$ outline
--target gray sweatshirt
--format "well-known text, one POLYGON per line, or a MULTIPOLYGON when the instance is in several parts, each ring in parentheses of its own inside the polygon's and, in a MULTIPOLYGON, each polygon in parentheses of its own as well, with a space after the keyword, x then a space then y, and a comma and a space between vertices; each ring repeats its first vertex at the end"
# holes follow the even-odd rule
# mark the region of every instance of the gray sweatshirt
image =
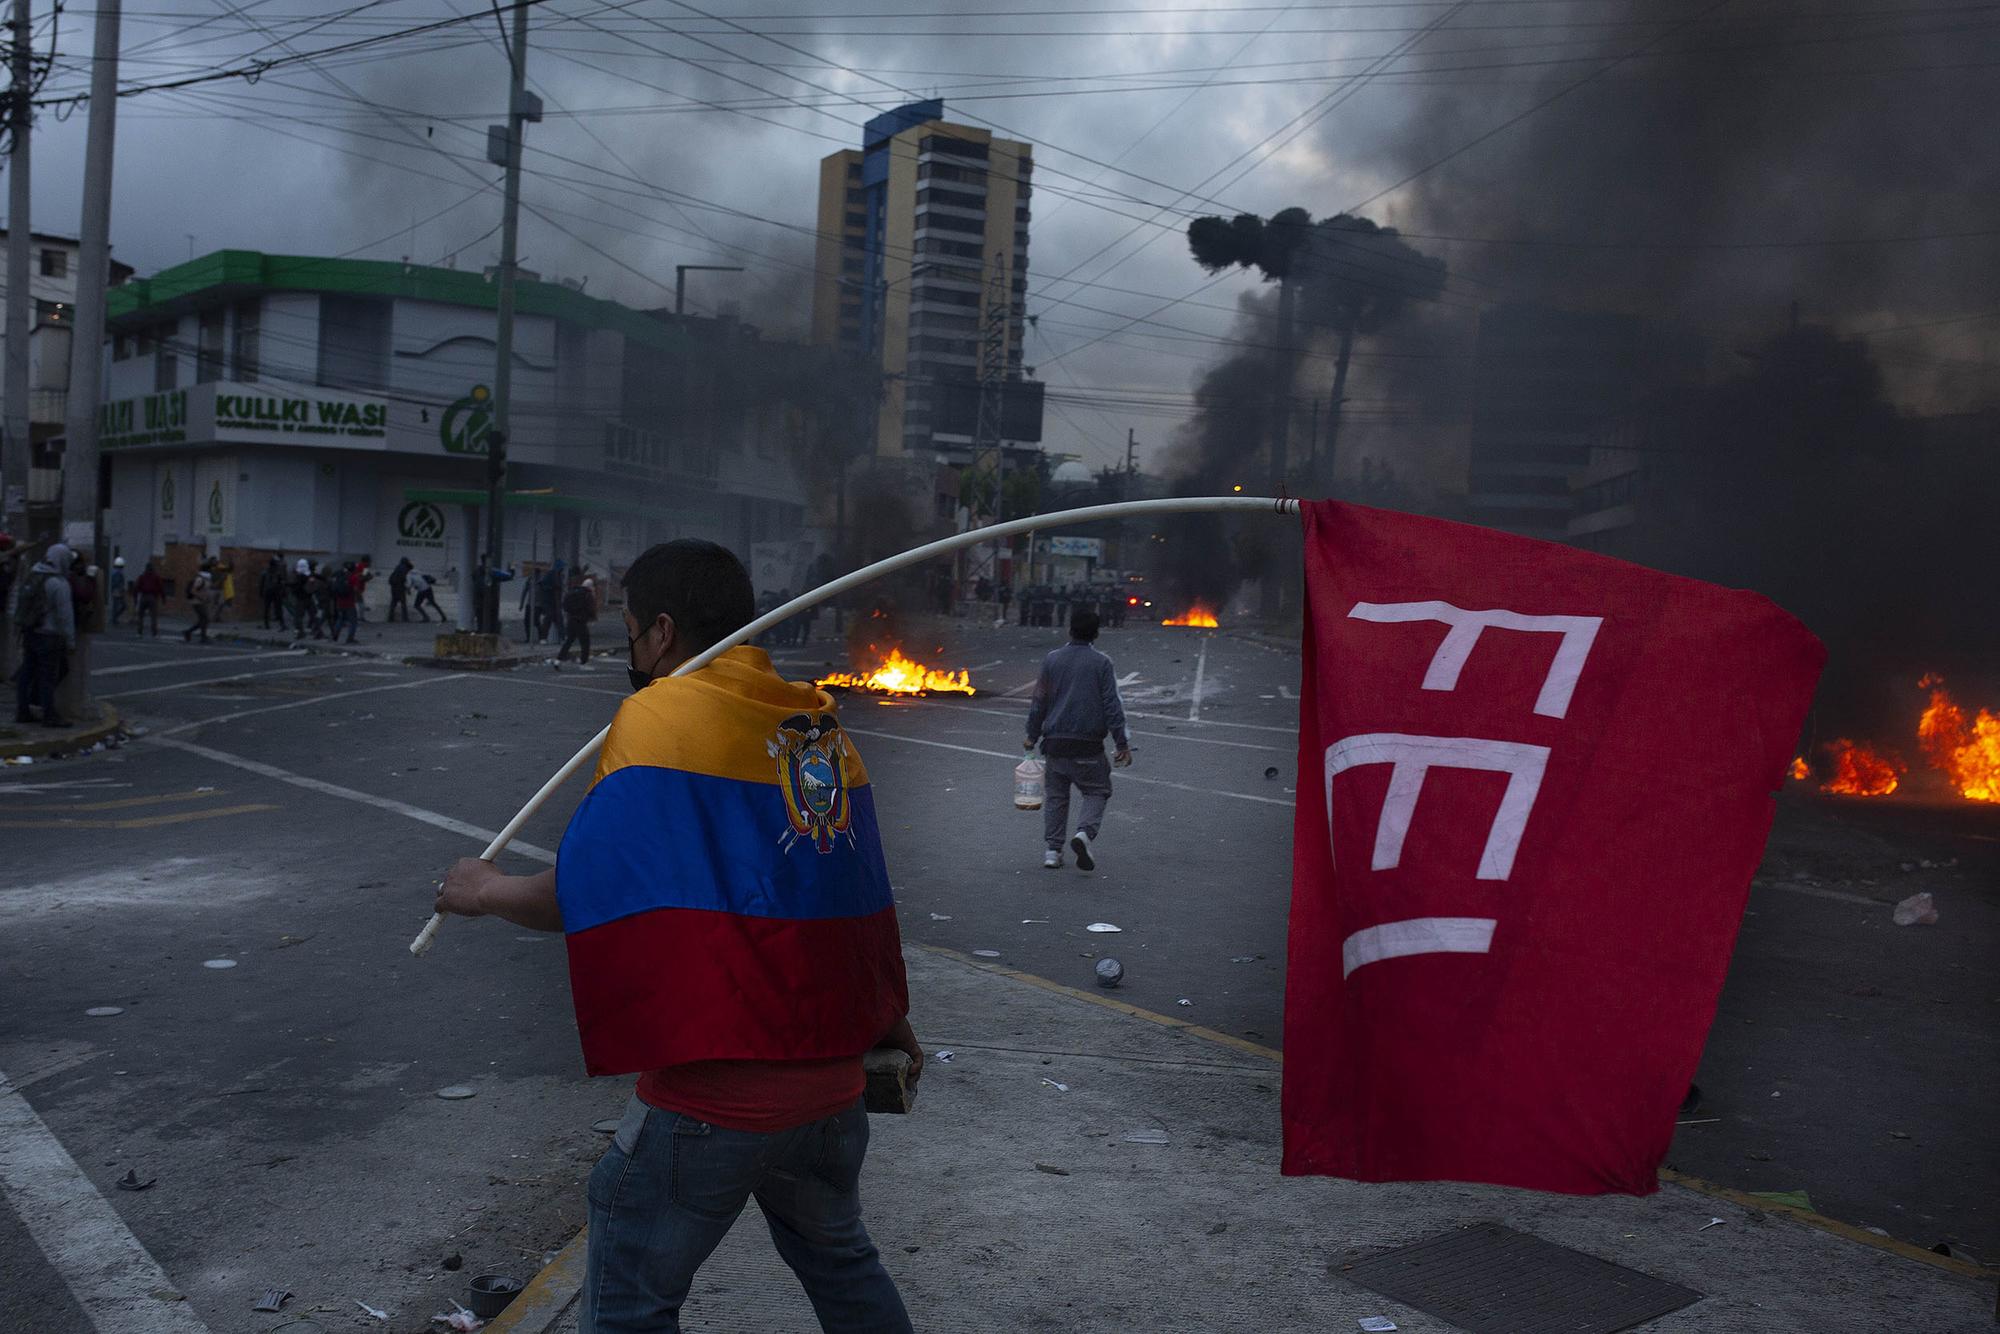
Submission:
POLYGON ((1035 688, 1026 727, 1028 741, 1042 741, 1049 755, 1101 754, 1103 739, 1108 731, 1121 751, 1129 746, 1113 662, 1090 643, 1075 640, 1045 656, 1035 688))
POLYGON ((68 547, 58 544, 51 548, 21 581, 15 595, 16 615, 31 581, 41 581, 46 585, 47 607, 38 626, 20 626, 23 632, 31 630, 62 637, 68 647, 74 648, 76 631, 73 604, 67 576, 74 555, 68 547))

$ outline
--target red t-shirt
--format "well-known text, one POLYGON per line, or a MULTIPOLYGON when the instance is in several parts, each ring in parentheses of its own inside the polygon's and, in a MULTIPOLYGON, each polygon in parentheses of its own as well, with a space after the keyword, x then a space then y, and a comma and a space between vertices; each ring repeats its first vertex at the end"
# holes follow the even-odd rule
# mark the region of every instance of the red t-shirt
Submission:
POLYGON ((651 1107, 679 1113, 728 1129, 770 1134, 829 1117, 849 1107, 861 1094, 866 1082, 861 1055, 834 1058, 783 1061, 721 1060, 693 1062, 644 1073, 637 1082, 637 1096, 651 1107))

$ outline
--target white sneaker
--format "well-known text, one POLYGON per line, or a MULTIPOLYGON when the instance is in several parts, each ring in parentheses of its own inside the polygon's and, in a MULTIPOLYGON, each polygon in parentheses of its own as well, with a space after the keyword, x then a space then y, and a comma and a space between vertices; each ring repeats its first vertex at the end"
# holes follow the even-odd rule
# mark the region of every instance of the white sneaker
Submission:
POLYGON ((1043 866, 1047 869, 1059 869, 1063 863, 1061 855, 1059 851, 1051 849, 1045 852, 1043 866))
POLYGON ((1095 862, 1091 854, 1091 838, 1080 830, 1070 838, 1069 845, 1076 858, 1076 863, 1079 869, 1086 872, 1094 870, 1095 862))

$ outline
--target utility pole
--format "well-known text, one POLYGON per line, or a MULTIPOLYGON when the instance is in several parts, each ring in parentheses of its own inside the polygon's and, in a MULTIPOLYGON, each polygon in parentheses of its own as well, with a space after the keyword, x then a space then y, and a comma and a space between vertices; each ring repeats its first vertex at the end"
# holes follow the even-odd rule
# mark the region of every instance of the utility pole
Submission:
MULTIPOLYGON (((9 189, 7 273, 7 302, 5 311, 4 436, 0 438, 0 530, 12 534, 17 543, 27 544, 26 498, 31 462, 31 420, 29 408, 29 343, 34 308, 30 274, 32 243, 30 215, 31 62, 29 45, 31 0, 14 0, 11 39, 8 115, 9 151, 9 189)), ((14 668, 14 633, 5 599, 0 599, 0 680, 10 676, 14 668)))
POLYGON ((475 582, 484 591, 477 621, 484 634, 500 633, 499 587, 492 573, 501 565, 504 535, 504 497, 511 411, 511 379, 517 271, 523 124, 542 120, 541 102, 526 91, 527 4, 522 0, 513 3, 508 125, 488 129, 488 159, 505 168, 502 238, 497 317, 493 423, 487 439, 487 547, 475 582))
MULTIPOLYGON (((97 0, 80 231, 79 260, 62 469, 62 540, 75 551, 77 564, 103 566, 98 436, 110 247, 109 237, 121 12, 121 0, 97 0)), ((89 635, 81 624, 63 688, 62 711, 72 719, 89 719, 96 711, 89 695, 88 660, 89 635)), ((101 616, 104 601, 100 596, 93 605, 101 616)))
POLYGON ((698 265, 675 265, 676 276, 674 312, 676 316, 684 315, 684 307, 686 283, 686 274, 693 271, 744 272, 743 266, 698 265))
MULTIPOLYGON (((1288 272, 1279 278, 1278 329, 1278 350, 1273 373, 1274 380, 1268 432, 1271 495, 1284 495, 1288 468, 1288 438, 1292 404, 1291 394, 1294 375, 1293 345, 1296 297, 1296 280, 1288 272)), ((1281 610, 1287 576, 1268 573, 1262 580, 1261 610, 1265 616, 1276 616, 1281 610)))

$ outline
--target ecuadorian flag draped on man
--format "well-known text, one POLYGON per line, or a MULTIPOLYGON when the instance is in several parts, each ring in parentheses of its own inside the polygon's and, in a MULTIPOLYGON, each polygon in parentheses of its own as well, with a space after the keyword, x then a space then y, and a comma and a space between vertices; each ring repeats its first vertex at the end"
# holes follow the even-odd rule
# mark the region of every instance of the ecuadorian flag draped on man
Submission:
POLYGON ((867 772, 823 690, 778 678, 761 650, 737 647, 690 675, 655 680, 621 705, 600 755, 596 776, 560 844, 557 879, 578 1027, 590 1075, 625 1074, 703 1060, 791 1060, 855 1055, 870 1049, 909 1008, 900 941, 867 772))

